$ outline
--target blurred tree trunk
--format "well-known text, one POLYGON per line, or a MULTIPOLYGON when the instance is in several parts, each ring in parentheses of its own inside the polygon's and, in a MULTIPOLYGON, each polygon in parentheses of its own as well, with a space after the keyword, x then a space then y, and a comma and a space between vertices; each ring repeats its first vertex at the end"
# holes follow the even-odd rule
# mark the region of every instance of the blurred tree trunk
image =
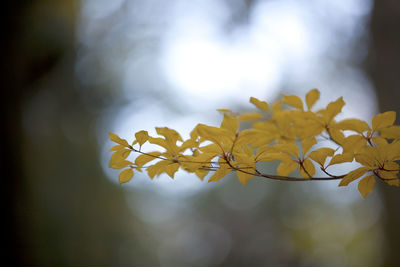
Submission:
MULTIPOLYGON (((77 5, 79 1, 61 0, 46 0, 24 1, 7 1, 2 10, 1 74, 1 138, 2 158, 1 162, 3 207, 3 265, 10 266, 130 266, 135 263, 139 266, 153 266, 152 262, 140 264, 139 261, 146 260, 146 253, 141 253, 135 235, 140 229, 127 206, 121 187, 115 186, 105 178, 99 163, 99 147, 97 143, 95 121, 99 107, 95 100, 89 104, 81 102, 80 93, 85 90, 79 86, 75 78, 75 34, 77 5), (126 255, 133 255, 129 260, 126 255)), ((98 94, 99 90, 93 90, 98 94)))
MULTIPOLYGON (((371 32, 371 44, 370 55, 368 61, 368 68, 377 93, 379 106, 382 112, 392 110, 397 112, 397 124, 399 124, 400 108, 400 1, 396 0, 375 0, 371 18, 370 30, 371 32)), ((384 220, 384 225, 387 247, 383 248, 386 253, 384 260, 384 266, 400 266, 400 255, 399 251, 400 247, 400 206, 400 195, 399 188, 382 185, 381 188, 383 194, 385 215, 384 220)))
POLYGON ((21 120, 21 111, 20 106, 21 100, 22 88, 17 69, 18 69, 13 57, 17 32, 21 29, 21 25, 18 19, 22 14, 26 5, 26 1, 7 1, 1 10, 2 40, 0 43, 1 63, 0 75, 2 84, 0 105, 1 113, 1 167, 3 183, 1 187, 3 200, 2 202, 3 234, 3 253, 2 262, 11 266, 20 266, 24 262, 20 248, 22 247, 20 232, 17 226, 18 222, 16 211, 20 204, 18 190, 23 190, 20 185, 23 183, 23 173, 19 167, 18 160, 21 150, 21 120))

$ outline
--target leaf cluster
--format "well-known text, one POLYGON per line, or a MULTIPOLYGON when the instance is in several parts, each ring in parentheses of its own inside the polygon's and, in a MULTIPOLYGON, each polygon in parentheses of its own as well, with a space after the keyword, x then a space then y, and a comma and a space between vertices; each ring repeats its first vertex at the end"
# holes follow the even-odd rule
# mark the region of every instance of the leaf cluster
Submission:
POLYGON ((314 111, 313 107, 320 97, 320 92, 316 89, 312 89, 305 96, 305 102, 297 95, 283 95, 282 99, 270 105, 264 101, 251 97, 250 101, 257 109, 253 112, 238 114, 228 109, 219 109, 224 118, 219 126, 199 124, 191 131, 189 139, 183 140, 179 133, 167 127, 155 128, 158 136, 152 137, 144 130, 135 133, 135 139, 132 144, 113 133, 109 133, 111 141, 117 144, 111 148, 112 154, 109 167, 122 170, 119 176, 119 183, 131 181, 135 171, 141 172, 145 170, 151 179, 163 173, 167 174, 172 178, 179 169, 192 173, 203 179, 210 172, 209 182, 218 181, 231 172, 235 172, 240 182, 244 185, 252 178, 257 177, 289 181, 326 180, 339 180, 339 186, 345 186, 359 178, 358 189, 363 197, 372 192, 376 181, 379 180, 393 186, 399 186, 400 136, 400 126, 394 124, 397 115, 393 110, 375 115, 370 124, 360 119, 346 119, 338 122, 336 118, 345 104, 342 97, 329 103, 325 108, 314 111), (330 173, 329 168, 333 165, 357 161, 362 166, 345 174, 337 175, 330 173), (259 169, 260 163, 273 161, 279 163, 275 174, 262 173, 259 169), (156 145, 160 150, 146 152, 142 150, 142 145, 147 142, 156 145), (247 121, 252 121, 252 128, 241 130, 240 124, 247 121), (320 169, 326 176, 316 177, 316 168, 320 169), (126 160, 133 151, 137 157, 132 161, 126 160), (301 177, 290 176, 295 170, 299 171, 301 177))

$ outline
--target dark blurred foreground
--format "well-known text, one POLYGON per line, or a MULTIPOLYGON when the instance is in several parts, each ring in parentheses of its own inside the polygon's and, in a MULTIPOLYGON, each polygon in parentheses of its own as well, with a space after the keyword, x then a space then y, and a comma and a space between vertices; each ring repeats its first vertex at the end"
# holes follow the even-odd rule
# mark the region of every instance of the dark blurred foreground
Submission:
MULTIPOLYGON (((158 266, 157 253, 148 246, 155 241, 147 236, 145 223, 137 218, 127 206, 121 187, 115 186, 104 177, 99 161, 99 145, 96 138, 97 117, 112 99, 112 95, 104 88, 91 88, 80 84, 75 77, 76 44, 75 39, 76 18, 79 7, 79 2, 63 0, 38 0, 34 1, 10 1, 2 11, 3 38, 1 44, 2 116, 2 158, 4 210, 4 262, 8 262, 7 266, 158 266)), ((371 43, 369 57, 365 67, 377 89, 379 103, 381 110, 394 110, 400 115, 400 33, 400 1, 376 0, 370 25, 371 43)), ((242 248, 250 240, 241 233, 241 229, 278 229, 273 225, 265 225, 263 220, 247 221, 248 212, 229 212, 224 215, 230 232, 234 233, 230 251, 220 266, 258 266, 263 263, 273 263, 277 266, 297 266, 302 253, 301 249, 279 250, 272 245, 264 250, 255 245, 242 248), (270 262, 263 257, 270 257, 270 262)), ((383 197, 383 212, 380 221, 384 229, 382 241, 383 253, 377 264, 384 266, 400 266, 400 215, 398 206, 400 202, 400 189, 386 186, 381 188, 383 197)), ((277 233, 262 234, 250 233, 254 238, 259 237, 262 242, 279 245, 285 242, 277 233)), ((216 218, 222 215, 216 207, 196 215, 216 218)), ((273 197, 265 208, 271 217, 277 216, 278 211, 274 211, 273 197)), ((198 228, 202 236, 209 233, 209 226, 203 225, 198 228)), ((192 208, 202 210, 210 205, 200 203, 192 208)), ((270 220, 268 224, 275 224, 277 220, 270 220)), ((215 201, 210 196, 207 201, 215 201)), ((317 263, 309 264, 317 267, 317 263)))

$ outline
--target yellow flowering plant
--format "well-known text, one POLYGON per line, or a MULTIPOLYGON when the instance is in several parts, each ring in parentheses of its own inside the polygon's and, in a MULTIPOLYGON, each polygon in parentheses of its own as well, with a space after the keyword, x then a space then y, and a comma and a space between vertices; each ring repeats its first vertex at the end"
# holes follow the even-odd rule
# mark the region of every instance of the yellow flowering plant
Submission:
POLYGON ((259 110, 249 113, 237 114, 227 109, 218 109, 223 115, 223 119, 219 127, 199 124, 191 131, 189 139, 183 140, 180 134, 174 130, 166 127, 155 129, 159 137, 153 137, 143 130, 135 133, 135 139, 132 144, 113 133, 109 133, 111 141, 117 144, 110 149, 112 153, 109 167, 122 170, 119 175, 119 183, 125 183, 131 180, 135 171, 141 172, 145 170, 151 179, 163 173, 167 174, 172 178, 179 169, 192 173, 203 179, 209 172, 213 172, 208 181, 218 181, 231 172, 235 172, 240 182, 244 185, 252 178, 257 177, 288 181, 310 181, 339 180, 339 186, 345 186, 359 178, 358 189, 363 197, 372 192, 376 181, 381 181, 393 186, 399 186, 400 136, 400 126, 394 124, 397 114, 391 110, 374 116, 370 125, 364 121, 357 119, 334 120, 345 104, 342 97, 328 104, 324 109, 313 111, 314 106, 320 96, 318 89, 313 89, 305 95, 305 102, 297 95, 284 96, 270 107, 267 102, 251 97, 250 102, 259 110), (329 166, 355 161, 362 166, 345 174, 335 175, 329 172, 329 166), (262 173, 259 167, 261 162, 279 161, 276 174, 262 173), (161 148, 157 151, 144 152, 141 146, 147 142, 161 148), (240 130, 240 122, 253 121, 251 129, 240 130), (320 140, 330 140, 336 149, 324 146, 320 140), (317 166, 325 177, 315 177, 317 166), (133 151, 137 156, 133 161, 127 160, 133 151), (301 177, 290 176, 297 168, 301 177))

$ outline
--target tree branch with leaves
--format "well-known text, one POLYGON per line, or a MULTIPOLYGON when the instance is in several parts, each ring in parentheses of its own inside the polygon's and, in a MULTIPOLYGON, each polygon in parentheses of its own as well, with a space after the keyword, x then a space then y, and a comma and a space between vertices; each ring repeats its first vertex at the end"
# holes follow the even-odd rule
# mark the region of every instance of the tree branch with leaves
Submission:
POLYGON ((122 170, 118 178, 121 184, 131 180, 135 171, 143 172, 144 168, 151 179, 166 172, 172 179, 179 169, 192 173, 203 179, 209 172, 213 172, 208 181, 215 182, 225 177, 229 172, 235 172, 240 182, 244 185, 252 178, 257 177, 287 181, 317 181, 340 180, 339 186, 345 186, 359 178, 358 189, 363 197, 372 192, 377 179, 393 186, 399 186, 400 136, 400 126, 394 124, 397 114, 391 110, 374 116, 370 125, 364 121, 357 119, 334 120, 345 104, 342 97, 330 103, 323 109, 316 111, 312 110, 321 95, 317 89, 313 89, 305 95, 305 106, 302 99, 296 95, 284 96, 270 107, 267 102, 251 97, 250 101, 258 110, 254 112, 237 114, 228 109, 220 109, 223 119, 219 127, 199 124, 191 131, 189 139, 183 140, 180 134, 174 130, 166 127, 155 129, 159 137, 153 137, 143 130, 135 133, 135 139, 132 144, 113 133, 109 133, 111 141, 118 143, 111 148, 112 154, 109 167, 122 170), (332 174, 329 170, 331 166, 353 161, 358 162, 361 166, 347 173, 339 175, 332 174), (260 163, 279 161, 276 174, 264 173, 259 169, 260 163), (141 146, 147 142, 160 147, 158 151, 144 152, 141 146), (253 121, 252 128, 240 130, 240 122, 253 121), (325 177, 315 177, 317 165, 325 177), (137 155, 134 161, 126 160, 133 152, 137 155), (330 140, 335 148, 324 146, 326 140, 330 140), (301 177, 290 176, 297 168, 301 177))

